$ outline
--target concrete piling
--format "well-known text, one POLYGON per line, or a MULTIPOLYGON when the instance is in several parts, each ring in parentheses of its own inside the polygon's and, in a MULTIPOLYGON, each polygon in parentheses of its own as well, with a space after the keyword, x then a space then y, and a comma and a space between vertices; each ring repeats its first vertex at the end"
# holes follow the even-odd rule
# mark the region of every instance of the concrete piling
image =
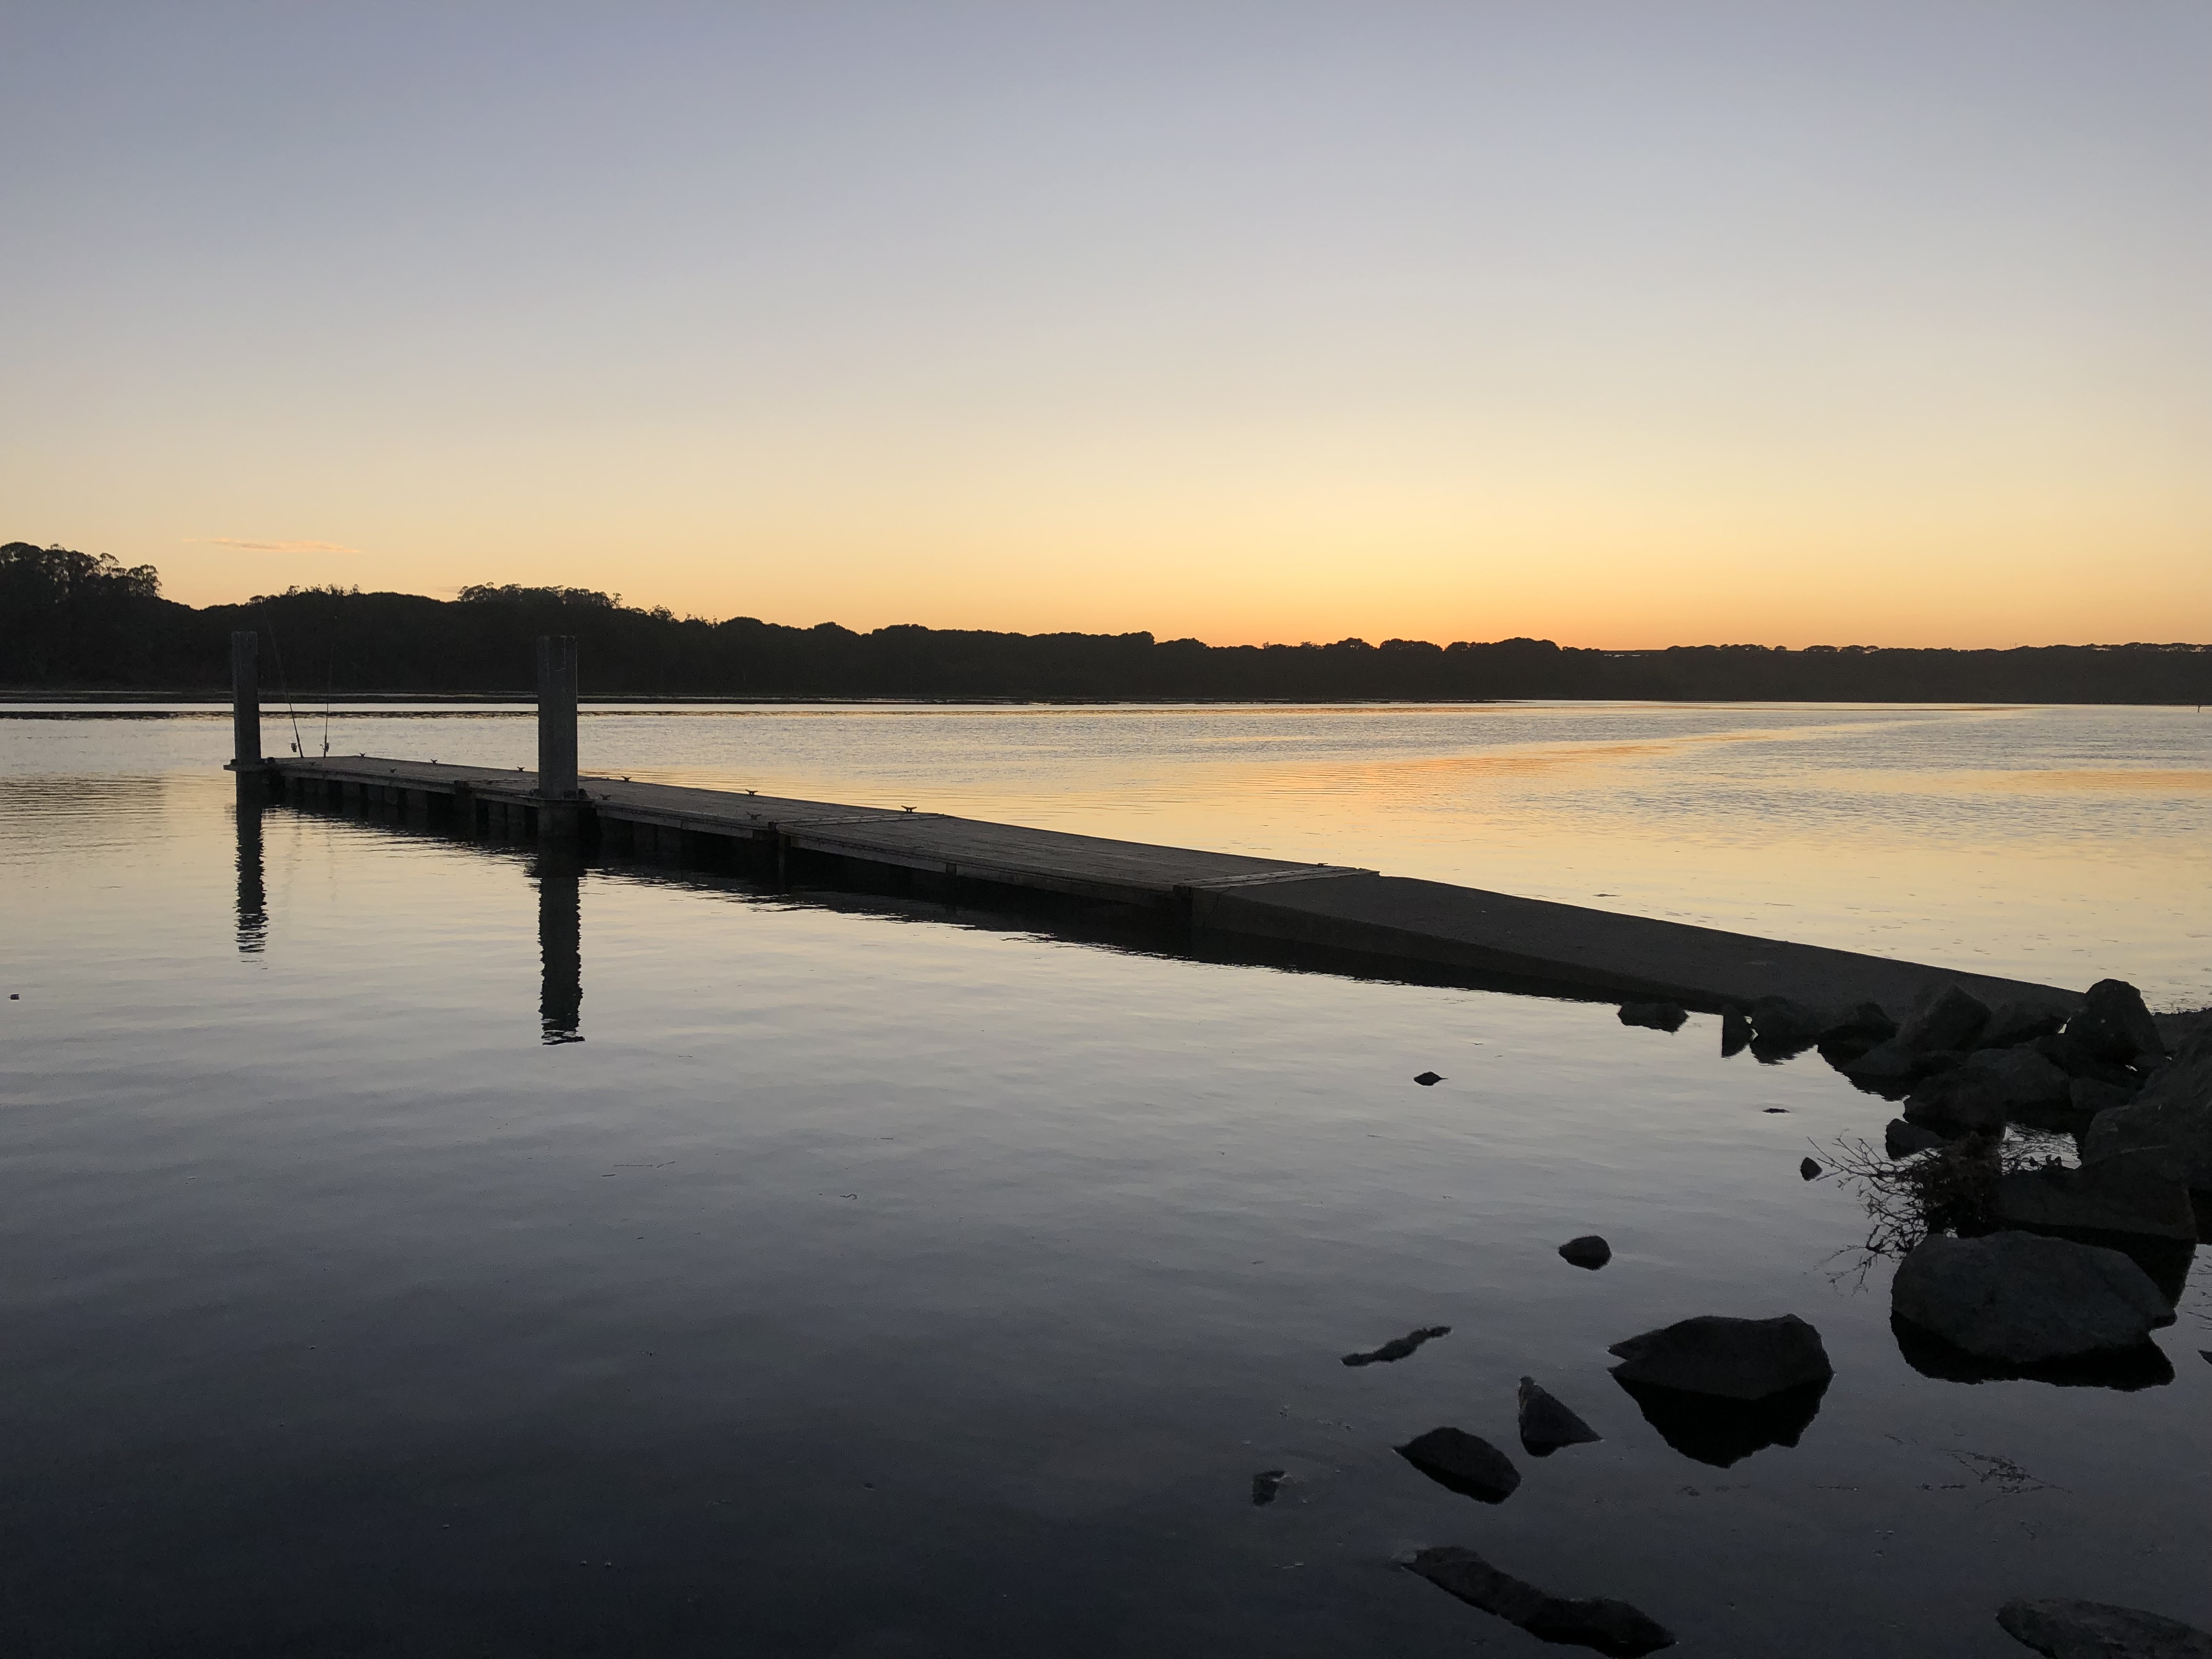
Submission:
POLYGON ((264 757, 261 744, 257 659, 258 635, 251 631, 234 631, 231 635, 231 658, 234 734, 234 767, 241 773, 262 768, 264 757))
POLYGON ((537 812, 540 841, 572 842, 579 834, 577 759, 577 648, 574 636, 539 636, 538 640, 538 795, 543 803, 537 812))

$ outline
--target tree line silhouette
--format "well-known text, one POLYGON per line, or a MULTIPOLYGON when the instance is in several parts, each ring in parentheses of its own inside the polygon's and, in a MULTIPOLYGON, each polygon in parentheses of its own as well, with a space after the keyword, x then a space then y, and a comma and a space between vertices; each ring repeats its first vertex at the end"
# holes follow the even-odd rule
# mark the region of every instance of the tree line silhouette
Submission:
POLYGON ((231 631, 258 631, 264 691, 302 696, 371 692, 509 694, 531 690, 537 635, 576 635, 585 695, 656 696, 1309 700, 1512 698, 2166 703, 2212 701, 2212 645, 2135 643, 1972 650, 1729 645, 1624 651, 1576 648, 1526 638, 1440 645, 1420 641, 1219 647, 1139 633, 1028 635, 899 625, 860 633, 831 623, 795 628, 741 617, 717 622, 622 605, 619 596, 581 588, 483 585, 464 588, 454 600, 331 587, 294 588, 236 605, 195 608, 162 599, 155 568, 21 541, 0 546, 0 686, 16 690, 225 692, 231 631))

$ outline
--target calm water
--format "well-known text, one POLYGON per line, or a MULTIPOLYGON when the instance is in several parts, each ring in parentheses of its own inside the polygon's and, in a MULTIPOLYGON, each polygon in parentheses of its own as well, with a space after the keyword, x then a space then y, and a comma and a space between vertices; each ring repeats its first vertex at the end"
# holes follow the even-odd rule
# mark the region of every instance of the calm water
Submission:
MULTIPOLYGON (((1932 1380, 1899 1357, 1856 1194, 1796 1164, 1889 1115, 1817 1061, 1721 1060, 1712 1021, 1668 1036, 1620 1027, 1607 1007, 1275 971, 1099 947, 1001 918, 623 867, 541 871, 527 849, 465 845, 337 817, 235 811, 216 719, 0 719, 0 1218, 7 1364, 0 1652, 34 1655, 1404 1655, 1553 1652, 1394 1567, 1410 1548, 1460 1542, 1560 1593, 1625 1596, 1676 1629, 1682 1655, 2016 1655, 1990 1615, 2013 1594, 2082 1594, 2212 1625, 2212 1295, 2197 1273, 2161 1342, 2173 1378, 2137 1391, 1932 1380), (1822 1329, 1838 1376, 1802 1441, 1718 1468, 1670 1448, 1606 1375, 1607 1343, 1677 1316, 1793 1311, 1822 1329), (1528 1479, 1494 1510, 1431 1486, 1390 1447, 1446 1422, 1509 1446, 1528 1479), (1536 1462, 1512 1442, 1513 1383, 1531 1373, 1607 1437, 1536 1462), (1439 1322, 1454 1332, 1401 1364, 1346 1370, 1338 1355, 1439 1322), (1565 1267, 1553 1247, 1595 1230, 1619 1252, 1601 1273, 1565 1267), (1291 1474, 1273 1505, 1250 1502, 1260 1469, 1291 1474)), ((587 769, 927 807, 1458 879, 2074 983, 2119 972, 2168 1006, 2212 1001, 2212 719, 2181 711, 1506 707, 1474 710, 806 710, 605 714, 585 723, 587 769)), ((529 758, 526 719, 380 714, 331 720, 331 747, 512 764, 529 758)))

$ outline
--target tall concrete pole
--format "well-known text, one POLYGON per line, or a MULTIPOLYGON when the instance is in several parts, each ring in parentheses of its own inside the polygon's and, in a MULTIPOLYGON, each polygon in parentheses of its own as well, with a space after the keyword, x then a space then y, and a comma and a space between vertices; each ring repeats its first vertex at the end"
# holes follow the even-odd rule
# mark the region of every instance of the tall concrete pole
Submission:
POLYGON ((573 636, 540 636, 538 640, 538 794, 548 801, 574 801, 577 793, 577 648, 573 636))
POLYGON ((231 635, 231 658, 234 728, 234 767, 241 772, 261 768, 264 758, 260 738, 257 660, 258 635, 250 631, 234 631, 231 635))

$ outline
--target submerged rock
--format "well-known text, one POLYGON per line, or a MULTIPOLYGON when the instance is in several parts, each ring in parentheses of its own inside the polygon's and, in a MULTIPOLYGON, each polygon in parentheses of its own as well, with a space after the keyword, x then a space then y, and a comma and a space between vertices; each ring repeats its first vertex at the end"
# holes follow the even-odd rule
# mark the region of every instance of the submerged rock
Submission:
POLYGON ((1910 1252, 1892 1281, 1893 1314, 1972 1356, 2013 1364, 2030 1364, 2135 1346, 2173 1317, 2158 1288, 2135 1262, 2119 1251, 2024 1231, 2006 1231, 1980 1238, 1930 1237, 1910 1252))
POLYGON ((1613 1344, 1608 1351, 1623 1361, 1611 1373, 1623 1382, 1649 1385, 1740 1401, 1754 1401, 1794 1388, 1827 1382, 1833 1372, 1817 1329, 1795 1315, 1760 1321, 1706 1315, 1685 1320, 1613 1344))
POLYGON ((1480 1437, 1448 1425, 1432 1430, 1395 1449, 1431 1479, 1459 1493, 1493 1504, 1504 1502, 1520 1486, 1522 1475, 1504 1453, 1480 1437))
POLYGON ((2212 1030, 2204 1030, 2190 1039, 2179 1054, 2160 1068, 2130 1103, 2097 1113, 2082 1142, 2084 1160, 2102 1158, 2141 1147, 2162 1146, 2170 1150, 2179 1175, 2192 1189, 2212 1190, 2212 1030))
POLYGON ((1271 1504, 1287 1476, 1286 1472, 1279 1468, 1260 1472, 1252 1476, 1251 1501, 1255 1507, 1271 1504))
POLYGON ((1748 1046, 1753 1036, 1753 1027, 1745 1010, 1731 1004, 1723 1011, 1721 1031, 1721 1051, 1723 1058, 1731 1057, 1748 1046))
POLYGON ((1379 1363, 1393 1363, 1411 1355, 1426 1342, 1449 1334, 1450 1327, 1419 1328, 1404 1336, 1390 1340, 1372 1351, 1345 1354, 1340 1363, 1348 1367, 1359 1367, 1379 1363))
POLYGON ((1679 1030, 1687 1020, 1688 1010, 1680 1004, 1670 1001, 1622 1005, 1618 1011, 1618 1018, 1622 1024, 1661 1030, 1670 1033, 1679 1030))
POLYGON ((1955 983, 1948 985, 1917 1007, 1901 1026, 1897 1040, 1911 1049, 1921 1052, 1966 1049, 1972 1048, 1990 1018, 1989 1007, 1955 983))
POLYGON ((1409 1570, 1461 1600, 1504 1619, 1548 1644, 1585 1646, 1618 1659, 1633 1659, 1674 1644, 1673 1633, 1629 1603, 1607 1598, 1561 1598, 1497 1570, 1474 1552, 1454 1546, 1422 1549, 1406 1564, 1409 1570))
POLYGON ((2050 1005, 2015 1000, 2001 1004, 1993 1011, 1978 1038, 1978 1048, 2000 1048, 2016 1046, 2061 1031, 2068 1018, 2063 1010, 2050 1005))
POLYGON ((1533 1456, 1544 1457, 1563 1446, 1600 1442, 1603 1437, 1570 1408, 1526 1376, 1517 1384, 1518 1433, 1524 1449, 1533 1456))
POLYGON ((1899 1161, 1946 1144, 1946 1138, 1933 1130, 1911 1122, 1901 1117, 1891 1121, 1884 1128, 1884 1149, 1886 1156, 1893 1161, 1899 1161))
POLYGON ((2197 1235, 2197 1220, 2187 1188, 2176 1174, 2172 1156, 2166 1148, 2145 1148, 2117 1153, 2071 1170, 2057 1166, 2003 1174, 1996 1185, 1993 1204, 1995 1217, 2008 1226, 2035 1229, 2122 1233, 2194 1243, 2197 1235))
POLYGON ((2166 1045, 2136 988, 2123 981, 2104 980, 2090 987, 2082 1006, 2066 1024, 2063 1033, 2094 1058, 2111 1063, 2130 1064, 2160 1059, 2166 1054, 2166 1045))
POLYGON ((1571 1264, 1589 1270, 1601 1269, 1610 1260, 1613 1253, 1607 1242, 1601 1236, 1590 1235, 1576 1237, 1558 1248, 1558 1254, 1571 1264))
POLYGON ((1996 1620, 2008 1634, 2052 1659, 2212 1659, 2212 1634, 2162 1616, 2120 1606, 2062 1598, 2014 1600, 1999 1608, 1996 1620))

